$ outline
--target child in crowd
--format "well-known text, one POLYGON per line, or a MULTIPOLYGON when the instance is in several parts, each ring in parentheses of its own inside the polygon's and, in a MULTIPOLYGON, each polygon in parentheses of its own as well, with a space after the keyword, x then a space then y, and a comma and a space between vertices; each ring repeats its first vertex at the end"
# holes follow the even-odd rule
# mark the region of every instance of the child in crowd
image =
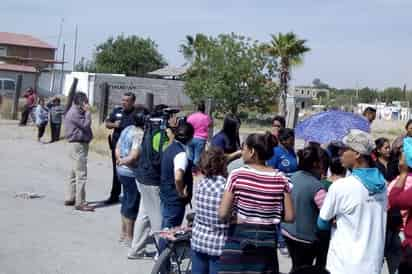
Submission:
POLYGON ((195 197, 196 201, 194 226, 193 226, 191 246, 192 248, 192 273, 218 274, 218 267, 219 257, 221 254, 226 240, 228 224, 219 220, 218 213, 218 209, 225 189, 226 181, 226 158, 223 150, 215 147, 211 147, 201 155, 200 170, 205 177, 199 182, 195 197))
POLYGON ((61 104, 61 102, 60 98, 56 97, 52 99, 52 100, 48 105, 48 107, 50 111, 50 120, 51 138, 51 142, 55 142, 59 140, 60 139, 60 135, 62 120, 64 112, 64 108, 61 104))
POLYGON ((40 143, 42 137, 43 137, 48 121, 48 117, 49 111, 45 105, 45 101, 44 98, 39 98, 37 108, 36 106, 35 115, 35 119, 36 125, 38 128, 38 134, 37 139, 40 143))

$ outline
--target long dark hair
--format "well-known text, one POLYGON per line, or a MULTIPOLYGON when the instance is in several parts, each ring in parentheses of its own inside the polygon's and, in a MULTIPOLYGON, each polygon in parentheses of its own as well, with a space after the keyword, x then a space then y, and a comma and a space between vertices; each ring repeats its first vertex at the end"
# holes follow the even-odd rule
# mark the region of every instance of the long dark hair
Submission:
POLYGON ((375 144, 376 148, 375 148, 374 152, 377 157, 380 157, 381 156, 379 151, 384 145, 386 143, 390 144, 389 140, 386 138, 383 137, 379 138, 375 140, 375 144))
POLYGON ((264 133, 266 134, 251 134, 246 138, 245 143, 249 148, 253 148, 255 151, 259 161, 265 161, 270 159, 274 155, 273 148, 277 145, 277 141, 275 137, 269 132, 264 133))
POLYGON ((316 146, 310 145, 301 150, 298 151, 299 162, 298 166, 299 170, 302 170, 310 173, 317 177, 323 174, 316 174, 314 173, 315 163, 319 164, 322 167, 324 174, 327 169, 329 165, 329 157, 326 151, 319 146, 316 146))
POLYGON ((224 152, 234 152, 240 148, 240 142, 239 133, 240 121, 236 116, 232 114, 228 114, 225 118, 223 123, 223 127, 221 131, 225 135, 226 139, 227 146, 224 150, 226 151, 224 152))
POLYGON ((412 125, 412 119, 411 119, 409 120, 408 120, 405 126, 406 131, 410 125, 411 123, 412 125))

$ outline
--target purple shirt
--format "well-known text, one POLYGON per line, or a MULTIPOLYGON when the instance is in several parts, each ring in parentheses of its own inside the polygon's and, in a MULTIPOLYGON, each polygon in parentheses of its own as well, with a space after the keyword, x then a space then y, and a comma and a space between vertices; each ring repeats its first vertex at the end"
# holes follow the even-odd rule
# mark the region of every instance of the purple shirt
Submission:
POLYGON ((85 112, 75 105, 72 105, 68 112, 66 114, 64 118, 65 138, 70 142, 80 142, 89 143, 93 138, 91 126, 91 112, 85 112))

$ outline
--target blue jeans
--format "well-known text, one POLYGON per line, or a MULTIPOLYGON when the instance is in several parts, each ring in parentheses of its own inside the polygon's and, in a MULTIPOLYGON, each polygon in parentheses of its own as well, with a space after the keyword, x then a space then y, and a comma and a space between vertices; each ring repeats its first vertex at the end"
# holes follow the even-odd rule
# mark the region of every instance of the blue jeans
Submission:
POLYGON ((189 156, 188 157, 193 163, 195 167, 199 167, 198 166, 200 160, 200 156, 206 144, 206 139, 195 138, 194 137, 188 146, 188 152, 189 156))
POLYGON ((219 256, 213 256, 203 253, 195 251, 192 250, 192 273, 201 274, 217 274, 219 269, 219 256))
MULTIPOLYGON (((169 228, 173 228, 181 225, 183 221, 185 213, 185 206, 183 205, 174 205, 161 203, 162 219, 162 223, 161 227, 162 229, 169 228)), ((163 239, 159 239, 159 255, 166 247, 167 242, 163 239)))
POLYGON ((278 247, 280 248, 284 248, 286 247, 286 243, 284 238, 281 232, 281 226, 279 223, 277 226, 277 233, 278 247))

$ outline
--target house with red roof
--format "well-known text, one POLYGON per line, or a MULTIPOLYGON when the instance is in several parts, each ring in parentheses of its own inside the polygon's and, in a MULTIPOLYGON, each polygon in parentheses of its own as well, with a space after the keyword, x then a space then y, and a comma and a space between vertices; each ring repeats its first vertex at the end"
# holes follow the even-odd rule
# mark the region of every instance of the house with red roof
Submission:
MULTIPOLYGON (((39 75, 44 70, 52 68, 54 64, 62 63, 55 60, 55 56, 56 48, 49 44, 37 38, 30 35, 5 32, 0 32, 0 79, 15 80, 19 74, 23 75, 23 79, 22 88, 36 87, 39 75)), ((4 87, 0 86, 0 92, 5 93, 10 93, 10 91, 6 91, 4 87)), ((8 85, 9 90, 12 85, 8 85)))

